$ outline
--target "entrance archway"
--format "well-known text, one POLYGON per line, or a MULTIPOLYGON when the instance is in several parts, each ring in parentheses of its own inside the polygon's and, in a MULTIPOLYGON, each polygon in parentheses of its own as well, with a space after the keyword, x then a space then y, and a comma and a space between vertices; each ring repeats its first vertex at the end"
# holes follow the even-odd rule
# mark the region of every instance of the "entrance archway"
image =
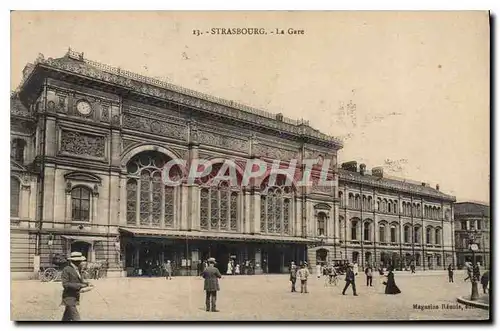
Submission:
POLYGON ((328 250, 321 248, 323 249, 318 249, 316 252, 316 264, 325 264, 327 263, 328 255, 328 250))
POLYGON ((89 254, 91 246, 89 243, 81 241, 75 241, 71 243, 71 252, 78 252, 82 253, 82 255, 86 257, 87 261, 89 260, 89 254))

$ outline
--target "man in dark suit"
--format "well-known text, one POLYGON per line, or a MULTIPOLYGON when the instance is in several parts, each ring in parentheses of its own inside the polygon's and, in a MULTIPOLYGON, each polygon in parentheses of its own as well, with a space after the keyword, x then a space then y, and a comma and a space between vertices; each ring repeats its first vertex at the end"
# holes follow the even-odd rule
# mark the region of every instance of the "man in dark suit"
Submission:
POLYGON ((219 270, 215 266, 215 258, 209 258, 207 262, 208 262, 208 267, 204 270, 202 275, 204 279, 204 289, 206 292, 206 311, 218 312, 216 308, 217 291, 220 291, 219 283, 218 279, 221 278, 221 274, 219 270))
POLYGON ((87 259, 79 252, 72 252, 68 259, 69 263, 62 271, 61 277, 63 289, 62 298, 62 303, 60 303, 66 307, 61 321, 80 321, 80 316, 76 307, 79 303, 80 297, 80 290, 88 286, 90 284, 84 281, 81 275, 81 263, 87 259))
POLYGON ((355 282, 355 275, 353 269, 353 264, 349 264, 348 268, 346 272, 346 279, 345 277, 346 284, 342 292, 343 295, 345 295, 345 292, 349 286, 350 285, 352 285, 353 293, 354 296, 357 296, 355 282))

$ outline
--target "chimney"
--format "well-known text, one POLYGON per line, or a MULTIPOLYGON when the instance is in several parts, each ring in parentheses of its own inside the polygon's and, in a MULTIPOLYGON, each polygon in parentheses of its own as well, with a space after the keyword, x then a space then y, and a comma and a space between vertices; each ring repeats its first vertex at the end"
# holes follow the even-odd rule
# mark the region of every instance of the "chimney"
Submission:
POLYGON ((439 184, 436 184, 436 190, 439 191, 440 189, 440 188, 439 184))
POLYGON ((424 187, 427 185, 425 184, 427 183, 423 182, 420 184, 424 187))
POLYGON ((383 167, 375 167, 373 168, 372 169, 372 175, 378 177, 382 178, 383 176, 383 167))
POLYGON ((355 161, 348 161, 350 162, 345 162, 341 164, 342 169, 353 172, 357 172, 357 162, 355 161))
POLYGON ((366 167, 366 165, 364 164, 360 164, 360 171, 359 171, 361 175, 365 175, 366 167))
POLYGON ((281 113, 276 114, 276 117, 275 117, 277 121, 283 121, 283 114, 281 113))

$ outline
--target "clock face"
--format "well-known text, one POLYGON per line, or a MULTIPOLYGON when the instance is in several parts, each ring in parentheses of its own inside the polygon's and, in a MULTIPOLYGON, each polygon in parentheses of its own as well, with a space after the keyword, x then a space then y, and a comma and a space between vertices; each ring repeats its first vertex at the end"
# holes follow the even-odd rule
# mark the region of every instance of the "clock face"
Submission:
POLYGON ((84 101, 79 101, 77 104, 77 110, 80 114, 85 115, 86 115, 90 114, 92 110, 90 105, 88 102, 84 101))

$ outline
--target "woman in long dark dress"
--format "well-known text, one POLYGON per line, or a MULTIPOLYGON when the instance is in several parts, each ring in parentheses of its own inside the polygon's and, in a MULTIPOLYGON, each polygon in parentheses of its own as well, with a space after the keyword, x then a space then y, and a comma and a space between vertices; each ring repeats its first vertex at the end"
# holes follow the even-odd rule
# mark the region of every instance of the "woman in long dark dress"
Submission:
POLYGON ((401 293, 400 289, 397 286, 395 282, 394 276, 393 269, 391 266, 389 269, 389 272, 387 276, 387 280, 385 283, 386 287, 385 290, 385 294, 397 294, 401 293))

